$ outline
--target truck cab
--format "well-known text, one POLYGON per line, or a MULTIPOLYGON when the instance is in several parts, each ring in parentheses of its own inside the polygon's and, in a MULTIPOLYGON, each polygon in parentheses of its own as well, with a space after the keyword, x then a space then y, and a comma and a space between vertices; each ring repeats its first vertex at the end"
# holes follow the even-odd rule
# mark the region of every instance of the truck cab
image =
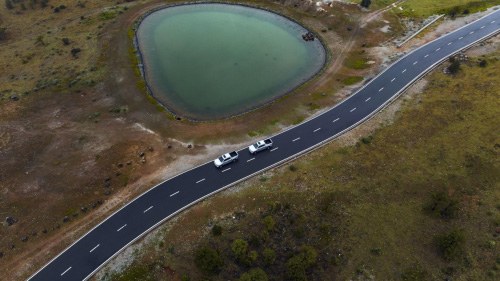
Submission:
POLYGON ((238 157, 238 153, 235 151, 233 151, 222 155, 216 159, 214 161, 214 165, 218 168, 233 162, 237 161, 238 157))
POLYGON ((258 141, 254 144, 250 145, 248 149, 251 154, 254 154, 260 151, 267 149, 271 149, 273 144, 272 140, 270 139, 266 139, 258 141))

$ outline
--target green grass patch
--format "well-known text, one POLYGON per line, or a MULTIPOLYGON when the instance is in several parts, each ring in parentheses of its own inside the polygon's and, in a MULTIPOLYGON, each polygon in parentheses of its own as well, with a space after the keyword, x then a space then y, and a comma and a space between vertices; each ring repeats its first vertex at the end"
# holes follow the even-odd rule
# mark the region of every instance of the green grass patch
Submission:
POLYGON ((353 85, 358 83, 362 81, 364 78, 360 76, 353 76, 349 77, 343 80, 343 83, 346 85, 353 85))
POLYGON ((500 5, 500 0, 448 0, 444 1, 426 0, 409 0, 400 5, 404 10, 395 9, 396 12, 404 16, 419 17, 427 17, 436 14, 459 15, 473 13, 486 10, 488 8, 496 5, 500 5))
POLYGON ((367 59, 362 57, 356 56, 352 56, 354 57, 350 57, 345 61, 344 65, 349 68, 357 70, 360 70, 365 69, 369 67, 369 64, 367 64, 367 59))

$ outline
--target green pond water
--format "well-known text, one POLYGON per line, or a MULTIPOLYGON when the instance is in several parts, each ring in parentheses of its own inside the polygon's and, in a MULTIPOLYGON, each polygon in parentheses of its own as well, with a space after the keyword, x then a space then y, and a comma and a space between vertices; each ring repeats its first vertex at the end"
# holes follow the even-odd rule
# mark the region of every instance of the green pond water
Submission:
POLYGON ((292 90, 312 77, 322 68, 325 62, 325 51, 319 40, 305 42, 301 36, 308 31, 298 24, 279 15, 259 9, 236 5, 218 4, 195 4, 170 7, 154 12, 144 18, 137 31, 138 48, 141 54, 147 82, 154 96, 164 105, 177 114, 200 120, 218 119, 242 113, 269 102, 292 90))

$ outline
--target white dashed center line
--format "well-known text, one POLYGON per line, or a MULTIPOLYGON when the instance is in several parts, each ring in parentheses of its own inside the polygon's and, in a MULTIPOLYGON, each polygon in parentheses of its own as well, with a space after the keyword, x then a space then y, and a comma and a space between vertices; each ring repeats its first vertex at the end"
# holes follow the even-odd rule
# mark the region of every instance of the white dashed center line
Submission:
POLYGON ((179 192, 180 191, 176 191, 176 192, 170 195, 170 197, 172 197, 178 194, 179 192))
POLYGON ((300 137, 297 138, 291 141, 294 142, 300 140, 300 137))
POLYGON ((396 78, 393 78, 391 81, 391 83, 395 81, 396 78))
POLYGON ((412 64, 415 65, 419 62, 417 61, 416 61, 412 64))
POLYGON ((340 118, 337 118, 331 122, 334 123, 338 121, 339 119, 340 121, 340 118))
POLYGON ((481 29, 485 28, 485 26, 483 26, 479 29, 481 29))
POLYGON ((314 133, 319 131, 320 130, 322 129, 320 128, 318 128, 313 131, 314 133))
POLYGON ((152 206, 149 207, 145 210, 142 212, 145 213, 152 209, 154 207, 152 206))
POLYGON ((428 54, 427 54, 423 57, 426 58, 430 55, 428 54))
POLYGON ((463 38, 463 37, 459 37, 458 40, 464 39, 463 38))
POLYGON ((197 184, 202 182, 206 180, 205 179, 204 177, 203 179, 199 180, 196 182, 197 184))
POLYGON ((450 42, 446 45, 451 45, 453 43, 451 42, 450 42))
POLYGON ((472 31, 468 34, 473 34, 475 32, 473 31, 472 31))
POLYGON ((121 230, 127 226, 127 224, 124 224, 124 225, 117 229, 117 232, 121 231, 121 230))
POLYGON ((274 148, 270 150, 272 152, 278 149, 278 147, 274 148))
POLYGON ((91 253, 92 252, 100 246, 100 244, 98 244, 88 252, 91 253))
POLYGON ((384 90, 384 87, 383 87, 379 89, 379 93, 380 92, 384 90))
POLYGON ((254 158, 250 158, 252 159, 247 160, 247 162, 250 162, 256 159, 254 158))
POLYGON ((495 23, 495 20, 493 20, 492 22, 491 20, 491 24, 495 23))
POLYGON ((436 52, 440 50, 442 48, 438 48, 437 47, 436 52))
POLYGON ((404 73, 405 73, 407 69, 405 69, 401 72, 404 73))
POLYGON ((365 102, 367 102, 372 98, 370 97, 366 99, 365 102))
POLYGON ((224 172, 231 170, 231 168, 227 168, 227 169, 221 171, 224 172))
POLYGON ((356 107, 352 109, 349 111, 352 112, 356 110, 356 107))
POLYGON ((71 269, 73 268, 71 267, 69 267, 69 268, 65 270, 65 271, 60 274, 60 276, 62 276, 66 273, 71 269))

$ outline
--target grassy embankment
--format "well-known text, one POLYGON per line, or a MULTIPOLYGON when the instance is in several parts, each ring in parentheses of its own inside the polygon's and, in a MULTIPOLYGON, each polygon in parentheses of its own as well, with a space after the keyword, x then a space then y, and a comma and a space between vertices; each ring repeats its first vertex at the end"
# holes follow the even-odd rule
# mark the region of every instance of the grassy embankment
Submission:
POLYGON ((487 58, 487 67, 479 67, 475 58, 455 76, 448 76, 437 70, 428 78, 429 84, 423 94, 406 101, 393 123, 360 140, 354 147, 342 147, 335 142, 287 166, 263 175, 250 183, 251 187, 236 194, 226 194, 194 207, 152 242, 130 267, 111 280, 168 280, 175 275, 185 280, 236 280, 268 280, 244 278, 267 275, 271 280, 346 280, 373 276, 377 280, 441 280, 449 275, 455 280, 495 280, 499 275, 498 234, 500 223, 500 201, 498 153, 499 149, 498 126, 500 82, 499 52, 487 58))

